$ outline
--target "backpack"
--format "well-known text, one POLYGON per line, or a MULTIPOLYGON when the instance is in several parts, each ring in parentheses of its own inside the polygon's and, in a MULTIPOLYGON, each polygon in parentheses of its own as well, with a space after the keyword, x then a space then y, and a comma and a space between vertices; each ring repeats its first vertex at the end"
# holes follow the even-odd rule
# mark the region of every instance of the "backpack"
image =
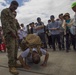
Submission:
POLYGON ((22 41, 21 43, 21 47, 22 51, 25 51, 28 47, 30 50, 29 54, 30 53, 32 53, 32 48, 37 48, 37 53, 38 51, 39 55, 43 55, 42 54, 40 50, 42 43, 40 37, 36 35, 32 34, 28 34, 22 41))

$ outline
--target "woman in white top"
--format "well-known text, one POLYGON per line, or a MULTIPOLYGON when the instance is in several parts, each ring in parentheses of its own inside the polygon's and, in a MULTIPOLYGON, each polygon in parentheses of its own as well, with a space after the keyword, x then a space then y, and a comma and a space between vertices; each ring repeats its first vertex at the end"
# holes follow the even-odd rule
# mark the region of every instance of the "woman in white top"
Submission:
POLYGON ((65 36, 66 34, 66 52, 69 52, 71 41, 72 43, 72 35, 70 30, 72 25, 73 25, 73 21, 70 17, 70 14, 69 13, 65 13, 64 17, 64 21, 65 20, 63 25, 65 36))

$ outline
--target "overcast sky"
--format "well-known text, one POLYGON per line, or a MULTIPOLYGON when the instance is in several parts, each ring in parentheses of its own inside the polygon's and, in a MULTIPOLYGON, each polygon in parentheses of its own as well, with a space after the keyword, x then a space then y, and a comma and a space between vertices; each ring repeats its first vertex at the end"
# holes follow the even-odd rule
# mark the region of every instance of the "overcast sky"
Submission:
MULTIPOLYGON (((76 1, 76 0, 17 0, 20 6, 18 7, 17 12, 17 17, 16 17, 21 25, 21 23, 24 23, 25 26, 31 22, 36 22, 37 17, 41 17, 42 21, 46 24, 45 25, 47 24, 47 20, 49 19, 51 15, 55 15, 56 19, 60 13, 64 13, 63 14, 67 12, 69 12, 71 15, 72 17, 74 14, 74 13, 71 8, 71 4, 76 1)), ((1 10, 7 7, 9 7, 9 5, 12 0, 0 0, 0 13, 1 11, 1 10)))

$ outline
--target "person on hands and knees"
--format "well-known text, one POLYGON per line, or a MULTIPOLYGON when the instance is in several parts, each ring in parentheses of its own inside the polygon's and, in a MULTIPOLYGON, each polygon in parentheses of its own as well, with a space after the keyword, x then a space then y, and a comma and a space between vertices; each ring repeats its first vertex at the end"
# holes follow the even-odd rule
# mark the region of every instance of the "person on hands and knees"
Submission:
POLYGON ((22 53, 21 54, 18 59, 19 59, 20 62, 25 69, 30 69, 31 67, 29 65, 30 62, 35 64, 39 64, 41 60, 41 56, 44 55, 45 55, 45 57, 43 63, 42 62, 41 66, 47 66, 47 62, 49 57, 49 55, 47 51, 41 48, 40 49, 40 54, 37 49, 38 48, 32 48, 32 51, 30 53, 30 48, 27 49, 22 53), (25 58, 25 62, 24 60, 25 58))

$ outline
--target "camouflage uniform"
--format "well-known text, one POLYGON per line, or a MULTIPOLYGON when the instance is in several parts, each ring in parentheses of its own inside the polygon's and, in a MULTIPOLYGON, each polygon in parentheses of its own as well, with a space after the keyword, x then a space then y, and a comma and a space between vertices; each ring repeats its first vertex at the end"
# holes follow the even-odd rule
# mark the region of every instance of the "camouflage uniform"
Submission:
POLYGON ((15 38, 11 35, 11 31, 16 37, 17 35, 17 31, 16 22, 13 14, 9 8, 5 8, 7 9, 2 10, 1 15, 1 20, 3 31, 4 36, 5 38, 6 44, 8 55, 8 66, 10 67, 14 67, 16 63, 17 56, 18 46, 18 42, 17 38, 15 38))

